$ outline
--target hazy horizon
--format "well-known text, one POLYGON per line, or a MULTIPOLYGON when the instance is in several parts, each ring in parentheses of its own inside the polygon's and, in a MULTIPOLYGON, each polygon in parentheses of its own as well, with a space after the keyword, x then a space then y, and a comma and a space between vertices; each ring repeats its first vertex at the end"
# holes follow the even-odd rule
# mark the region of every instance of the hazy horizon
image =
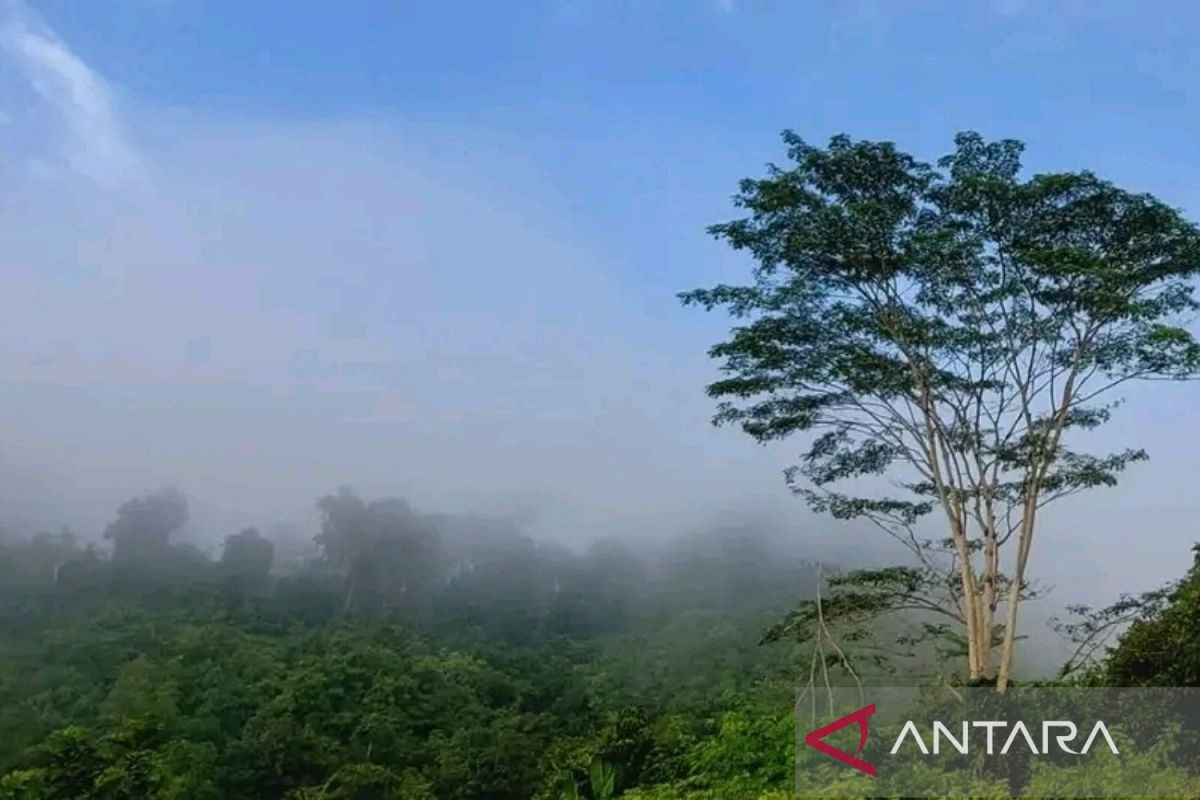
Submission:
MULTIPOLYGON (((912 25, 867 2, 787 12, 787 25, 745 2, 623 4, 608 14, 589 1, 536 4, 507 20, 511 42, 446 54, 421 44, 423 29, 456 30, 450 12, 367 3, 357 15, 301 4, 265 49, 213 27, 212 14, 229 26, 260 24, 269 13, 188 0, 101 3, 106 13, 83 14, 66 3, 0 0, 2 178, 0 336, 0 523, 26 531, 65 524, 93 538, 125 499, 172 483, 190 496, 194 531, 214 540, 247 526, 314 525, 316 498, 346 484, 365 497, 401 496, 423 510, 516 514, 537 534, 579 543, 606 533, 647 537, 695 529, 731 515, 790 530, 819 552, 877 554, 888 548, 871 530, 808 515, 780 475, 802 449, 796 441, 763 449, 735 430, 712 429, 704 385, 716 374, 704 351, 728 330, 729 320, 679 308, 674 292, 746 277, 750 265, 704 235, 705 225, 732 217, 735 182, 784 157, 777 133, 787 126, 816 141, 836 132, 891 140, 932 161, 962 128, 1028 140, 1031 169, 1086 167, 1198 214, 1200 162, 1181 145, 1200 120, 1192 89, 1171 75, 1195 58, 1179 40, 1151 51, 1158 24, 1129 5, 992 3, 985 11, 951 11, 920 40, 905 41, 912 25), (1132 81, 1106 83, 1111 100, 1083 113, 1077 98, 1100 79, 1077 67, 1046 76, 1077 43, 1041 40, 1065 19, 1116 39, 1104 69, 1145 71, 1161 97, 1132 81), (936 43, 983 53, 955 76, 939 70, 936 43), (921 49, 919 91, 881 69, 921 49), (609 65, 601 43, 624 37, 641 44, 629 65, 609 65), (754 44, 792 25, 794 59, 754 44), (197 32, 216 37, 228 67, 215 70, 197 32), (329 53, 299 54, 329 24, 329 53), (1114 114, 1140 93, 1145 105, 1133 121, 1114 114)), ((1057 587, 1050 604, 1102 601, 1175 578, 1197 533, 1187 487, 1200 462, 1184 431, 1200 430, 1193 385, 1137 388, 1098 442, 1150 450, 1116 490, 1099 490, 1050 514, 1036 545, 1033 576, 1057 587)))

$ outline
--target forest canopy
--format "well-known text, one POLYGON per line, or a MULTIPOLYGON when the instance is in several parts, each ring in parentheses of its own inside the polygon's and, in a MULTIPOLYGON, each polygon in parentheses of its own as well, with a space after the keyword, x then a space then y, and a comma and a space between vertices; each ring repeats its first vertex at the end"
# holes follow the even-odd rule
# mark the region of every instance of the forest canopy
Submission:
POLYGON ((616 539, 601 540, 580 552, 532 538, 504 518, 425 513, 398 499, 365 500, 346 488, 317 501, 320 525, 309 561, 273 567, 276 543, 252 527, 228 536, 214 559, 182 539, 189 506, 182 492, 168 488, 123 503, 99 542, 84 542, 66 531, 0 542, 0 703, 0 798, 495 798, 632 796, 636 787, 736 785, 757 793, 788 786, 791 678, 785 652, 755 647, 763 623, 783 613, 815 580, 815 565, 752 526, 716 527, 648 553, 616 539))
MULTIPOLYGON (((275 543, 252 527, 230 535, 216 559, 177 539, 188 516, 186 497, 168 489, 124 503, 107 529, 108 549, 60 531, 0 542, 0 799, 44 800, 134 798, 586 798, 790 798, 794 752, 793 701, 798 669, 809 653, 797 643, 758 646, 763 631, 818 587, 844 573, 811 561, 747 524, 683 536, 652 554, 606 539, 581 552, 534 540, 505 519, 424 513, 395 498, 367 501, 344 489, 321 498, 313 559, 282 570, 271 566, 275 543)), ((1195 685, 1195 568, 1180 581, 1137 604, 1135 623, 1113 653, 1084 674, 1091 683, 1195 685)))

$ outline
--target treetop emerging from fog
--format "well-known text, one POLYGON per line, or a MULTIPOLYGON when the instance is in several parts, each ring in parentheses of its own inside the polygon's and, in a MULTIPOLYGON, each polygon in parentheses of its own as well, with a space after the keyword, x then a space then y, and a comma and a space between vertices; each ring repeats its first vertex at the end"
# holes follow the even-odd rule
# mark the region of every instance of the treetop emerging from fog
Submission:
MULTIPOLYGON (((686 292, 684 303, 725 307, 741 321, 728 340, 711 348, 726 374, 708 392, 721 400, 716 422, 735 423, 761 442, 803 431, 818 433, 789 480, 815 507, 841 518, 867 517, 917 552, 926 578, 946 568, 955 588, 933 603, 966 631, 968 673, 976 680, 991 675, 993 643, 1002 645, 997 681, 1003 688, 1010 674, 1016 619, 1038 509, 1058 497, 1114 482, 1125 466, 1146 456, 1140 449, 1093 456, 1067 449, 1064 433, 1105 423, 1113 404, 1104 393, 1128 380, 1189 378, 1200 369, 1200 345, 1177 321, 1196 306, 1190 280, 1200 267, 1200 231, 1180 213, 1149 195, 1125 191, 1087 171, 1021 176, 1022 143, 960 133, 954 152, 930 166, 891 145, 836 136, 822 149, 789 132, 784 134, 790 165, 770 167, 765 178, 744 180, 735 202, 748 216, 710 228, 711 233, 757 260, 752 284, 686 292), (896 470, 903 492, 897 496, 853 497, 829 488, 838 481, 896 470), (938 550, 913 532, 916 520, 937 508, 944 512, 949 532, 943 567, 938 550), (1017 552, 1005 568, 999 554, 1012 538, 1017 552), (1001 604, 1007 617, 1002 627, 993 622, 1001 604)), ((894 605, 917 604, 921 582, 906 580, 887 588, 894 605)))

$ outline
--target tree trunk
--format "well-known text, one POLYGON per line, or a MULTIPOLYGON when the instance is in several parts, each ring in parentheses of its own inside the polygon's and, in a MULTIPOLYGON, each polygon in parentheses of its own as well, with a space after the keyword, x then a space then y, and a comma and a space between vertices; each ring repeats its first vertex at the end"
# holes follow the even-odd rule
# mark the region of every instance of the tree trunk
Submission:
POLYGON ((1020 532, 1015 569, 1007 601, 1005 630, 996 685, 999 692, 1005 691, 1011 679, 1014 656, 1018 610, 1026 566, 1031 546, 1037 508, 1037 498, 1035 493, 1026 499, 1020 532))
POLYGON ((980 611, 981 598, 977 589, 973 567, 963 532, 955 527, 953 537, 960 560, 960 574, 963 596, 963 615, 966 625, 968 680, 975 681, 982 677, 986 669, 987 660, 985 638, 981 638, 979 629, 982 618, 980 611))
POLYGON ((1018 573, 1010 589, 1008 600, 1004 638, 1002 648, 999 669, 997 675, 996 687, 999 692, 1004 692, 1010 682, 1015 646, 1015 636, 1018 614, 1020 575, 1021 569, 1018 573))

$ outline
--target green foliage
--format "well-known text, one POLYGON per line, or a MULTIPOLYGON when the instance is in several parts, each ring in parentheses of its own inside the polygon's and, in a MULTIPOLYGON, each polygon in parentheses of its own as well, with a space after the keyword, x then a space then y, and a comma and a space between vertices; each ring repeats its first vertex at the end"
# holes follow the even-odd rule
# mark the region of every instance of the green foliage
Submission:
POLYGON ((1122 686, 1200 686, 1200 609, 1200 544, 1194 548, 1195 561, 1180 582, 1159 593, 1154 593, 1138 606, 1141 613, 1132 623, 1100 668, 1097 678, 1108 684, 1122 686))
MULTIPOLYGON (((795 650, 755 647, 761 628, 814 582, 821 568, 785 558, 742 534, 690 540, 654 564, 610 543, 578 556, 544 551, 511 534, 493 531, 485 542, 454 540, 442 519, 438 553, 472 553, 476 571, 454 575, 425 605, 344 609, 343 583, 332 583, 332 615, 315 618, 281 580, 234 604, 224 602, 228 575, 221 563, 208 563, 203 582, 185 590, 152 595, 102 583, 92 594, 56 585, 43 555, 106 562, 63 537, 0 544, 0 561, 17 571, 16 589, 0 585, 0 735, 0 799, 65 800, 190 800, 382 798, 477 800, 643 798, 779 798, 791 796, 793 782, 795 650), (587 591, 571 596, 573 635, 561 635, 562 606, 534 591, 519 602, 489 604, 513 576, 540 581, 549 575, 594 590, 597 607, 587 607, 587 591), (620 622, 586 623, 609 614, 621 592, 628 591, 620 622), (512 631, 516 618, 532 620, 534 631, 512 631)), ((1168 652, 1185 668, 1198 648, 1186 621, 1194 618, 1194 569, 1125 638, 1111 667, 1137 665, 1145 682, 1187 677, 1156 658, 1168 652)), ((849 612, 873 613, 875 593, 918 589, 921 577, 902 570, 834 574, 830 580, 849 612)), ((827 787, 844 786, 848 778, 825 758, 803 765, 827 787)), ((1160 776, 1165 786, 1183 786, 1187 776, 1173 768, 1160 776)), ((1033 777, 1049 786, 1061 777, 1046 771, 1033 777)), ((1101 764, 1094 780, 1110 780, 1101 764)))
POLYGON ((589 781, 590 789, 593 800, 611 800, 615 795, 617 783, 616 776, 616 768, 609 762, 599 757, 595 757, 589 767, 589 781))
POLYGON ((1026 794, 1036 797, 1054 797, 1068 794, 1075 797, 1086 796, 1091 792, 1096 796, 1161 797, 1200 797, 1200 777, 1172 762, 1170 750, 1171 740, 1163 739, 1155 748, 1147 752, 1124 753, 1119 758, 1106 749, 1099 751, 1095 759, 1089 759, 1086 764, 1075 764, 1068 767, 1035 762, 1026 794))
POLYGON ((0 777, 0 800, 48 800, 55 796, 46 785, 46 771, 37 769, 13 770, 0 777))
POLYGON ((374 764, 349 764, 340 768, 326 781, 318 786, 302 788, 288 794, 288 800, 432 800, 436 797, 429 782, 416 771, 408 770, 399 775, 384 767, 374 764))
POLYGON ((135 576, 65 534, 0 544, 0 562, 13 579, 0 589, 0 796, 48 800, 428 798, 494 800, 618 798, 652 785, 685 788, 788 785, 787 732, 741 730, 789 713, 792 696, 788 652, 754 648, 759 629, 812 583, 812 564, 784 556, 743 530, 680 543, 656 562, 615 541, 602 541, 580 554, 540 545, 510 526, 422 515, 397 502, 363 502, 345 491, 324 504, 323 557, 289 577, 267 575, 272 545, 252 529, 228 538, 220 561, 197 560, 184 583, 176 580, 180 544, 171 540, 181 507, 170 494, 125 505, 112 528, 124 540, 123 563, 141 565, 135 576), (84 564, 96 580, 62 585, 63 565, 84 564), (705 774, 725 752, 738 754, 738 772, 705 774), (364 557, 389 566, 371 579, 352 565, 364 557), (772 747, 754 754, 766 736, 772 747))
MULTIPOLYGON (((682 296, 686 303, 725 308, 747 323, 711 350, 730 376, 710 386, 710 395, 725 399, 717 420, 737 423, 759 440, 780 438, 796 431, 827 427, 806 455, 805 473, 816 485, 886 470, 894 460, 910 458, 907 441, 869 426, 869 400, 880 403, 928 396, 943 404, 970 395, 1002 396, 1020 378, 997 368, 1038 346, 1065 364, 1072 358, 1110 378, 1190 375, 1200 364, 1200 347, 1185 330, 1162 324, 1162 318, 1194 308, 1188 278, 1200 268, 1200 232, 1173 210, 1149 196, 1128 193, 1088 173, 1045 174, 1020 181, 1020 142, 987 142, 973 132, 958 135, 955 151, 932 168, 886 142, 857 141, 836 135, 823 150, 788 132, 784 136, 791 168, 772 167, 766 178, 743 181, 736 202, 749 216, 710 228, 712 233, 758 261, 754 285, 692 291, 682 296), (1088 337, 1073 341, 1072 327, 1088 328, 1088 337), (1073 342, 1079 352, 1056 352, 1054 348, 1073 342)), ((990 444, 966 439, 994 433, 999 419, 972 423, 960 416, 949 436, 965 448, 992 448, 987 453, 1012 465, 1035 454, 1047 420, 1029 422, 990 444)), ((1071 423, 1091 426, 1104 418, 1100 411, 1073 407, 1071 423)))
POLYGON ((727 713, 721 717, 715 734, 698 742, 692 752, 691 763, 695 785, 729 792, 729 796, 751 796, 786 784, 792 780, 792 761, 795 744, 794 720, 790 708, 784 713, 777 713, 772 716, 740 710, 727 713))

